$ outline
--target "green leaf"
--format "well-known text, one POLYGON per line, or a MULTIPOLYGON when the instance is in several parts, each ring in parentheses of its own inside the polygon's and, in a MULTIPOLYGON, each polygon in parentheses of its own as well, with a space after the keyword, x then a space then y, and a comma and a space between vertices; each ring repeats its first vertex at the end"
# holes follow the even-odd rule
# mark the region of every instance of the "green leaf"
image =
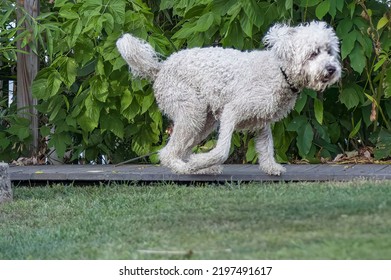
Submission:
POLYGON ((50 147, 54 147, 59 158, 63 158, 64 155, 68 146, 72 144, 72 142, 71 138, 68 133, 64 132, 62 133, 56 133, 52 135, 51 136, 48 145, 50 147))
POLYGON ((80 18, 79 14, 78 14, 75 12, 71 10, 63 9, 62 7, 59 12, 59 16, 64 18, 67 19, 78 19, 80 18))
POLYGON ((387 17, 385 16, 384 16, 378 21, 376 29, 379 30, 385 26, 389 21, 387 17))
POLYGON ((214 21, 214 17, 213 13, 209 12, 200 17, 198 20, 196 25, 195 26, 194 30, 200 32, 204 32, 208 30, 212 25, 214 21))
POLYGON ((141 114, 145 113, 151 106, 154 102, 155 99, 153 94, 151 93, 149 94, 143 98, 142 103, 142 107, 141 114))
POLYGON ((122 0, 110 0, 109 5, 108 3, 108 8, 112 15, 115 20, 116 23, 121 25, 124 24, 125 20, 125 15, 126 1, 122 0))
MULTIPOLYGON (((100 8, 103 4, 103 0, 86 0, 82 2, 84 2, 86 4, 84 5, 92 9, 100 8)), ((107 1, 105 1, 110 3, 111 0, 107 1)))
POLYGON ((92 60, 83 67, 78 69, 77 76, 81 77, 90 75, 91 74, 95 71, 96 66, 97 62, 96 60, 92 60))
POLYGON ((348 8, 350 11, 350 18, 353 18, 354 12, 355 12, 356 4, 355 2, 351 2, 348 6, 348 8))
POLYGON ((330 139, 332 143, 337 143, 340 137, 341 132, 341 128, 338 122, 334 122, 334 123, 329 124, 328 129, 328 134, 329 132, 330 139))
POLYGON ((322 124, 323 122, 323 109, 324 111, 323 105, 323 101, 320 100, 316 98, 314 101, 314 103, 315 117, 319 124, 322 124))
POLYGON ((236 20, 229 25, 229 28, 227 34, 226 32, 225 38, 221 41, 223 41, 223 46, 226 47, 234 47, 238 49, 243 49, 244 43, 244 39, 243 34, 241 30, 240 23, 236 20))
POLYGON ((341 58, 344 59, 351 53, 354 48, 356 39, 356 34, 353 30, 352 32, 350 32, 343 38, 341 46, 341 58))
POLYGON ((126 89, 123 93, 121 97, 121 104, 120 113, 123 113, 125 109, 127 109, 130 105, 132 103, 133 97, 129 89, 126 89))
POLYGON ((264 15, 261 11, 257 1, 255 0, 242 0, 241 3, 243 9, 248 18, 250 23, 260 28, 264 22, 264 15))
POLYGON ((293 135, 291 136, 292 133, 287 133, 285 127, 284 122, 287 121, 286 119, 285 121, 281 121, 274 124, 273 129, 273 136, 276 155, 275 155, 278 162, 288 162, 288 158, 286 154, 290 146, 294 136, 293 135))
POLYGON ((343 39, 347 36, 352 29, 353 25, 353 21, 349 18, 344 18, 346 19, 341 20, 337 26, 336 31, 337 35, 343 39))
POLYGON ((8 147, 12 142, 7 138, 5 133, 0 133, 0 149, 1 147, 0 151, 2 150, 6 150, 8 147))
POLYGON ((253 25, 252 23, 247 16, 243 14, 240 19, 240 24, 242 29, 248 37, 252 38, 253 29, 253 25))
POLYGON ((288 0, 286 1, 285 2, 285 9, 287 10, 291 10, 293 7, 293 0, 288 0))
POLYGON ((160 10, 164 10, 173 8, 175 3, 175 1, 173 0, 161 0, 160 5, 160 10))
POLYGON ((71 34, 72 35, 67 38, 69 38, 68 43, 70 47, 73 47, 75 45, 76 41, 81 33, 83 25, 81 20, 75 20, 75 22, 72 29, 71 34))
POLYGON ((240 147, 241 145, 241 137, 239 133, 234 133, 232 136, 232 144, 236 147, 240 147))
POLYGON ((48 82, 46 78, 42 79, 37 79, 33 81, 32 86, 32 93, 34 97, 38 99, 47 100, 49 97, 46 92, 46 89, 48 85, 48 82))
MULTIPOLYGON (((222 16, 226 15, 233 5, 237 5, 240 6, 240 3, 236 0, 213 0, 211 5, 212 7, 212 12, 220 16, 222 16)), ((169 1, 174 1, 172 0, 166 0, 169 1)))
POLYGON ((92 30, 95 34, 96 35, 100 33, 101 33, 102 25, 103 18, 101 17, 99 12, 97 11, 89 13, 84 13, 84 18, 86 22, 84 25, 83 31, 81 32, 85 33, 89 32, 92 30))
POLYGON ((387 130, 383 129, 381 129, 378 136, 376 140, 377 140, 376 146, 374 152, 374 156, 377 160, 389 157, 391 153, 391 132, 387 130))
POLYGON ((139 114, 140 110, 140 106, 137 101, 134 97, 130 105, 120 113, 129 121, 131 121, 139 114))
POLYGON ((348 137, 350 138, 348 139, 351 139, 357 134, 361 127, 361 123, 362 119, 360 119, 359 122, 358 122, 350 133, 348 137))
POLYGON ((62 81, 61 75, 55 70, 49 75, 48 80, 47 90, 46 91, 49 97, 56 95, 60 88, 62 81))
POLYGON ((63 76, 64 82, 69 89, 73 84, 75 82, 78 68, 78 66, 74 58, 67 58, 65 66, 61 70, 60 69, 61 73, 62 78, 63 76))
POLYGON ((83 131, 87 132, 91 132, 92 131, 96 128, 98 127, 99 119, 93 119, 88 116, 85 111, 85 113, 78 117, 77 119, 77 123, 79 124, 83 131))
POLYGON ((119 69, 126 65, 127 65, 126 61, 121 57, 120 56, 116 58, 113 63, 113 68, 112 70, 114 71, 119 69))
POLYGON ((374 66, 373 70, 376 71, 388 60, 388 57, 385 55, 381 56, 379 56, 379 60, 377 62, 374 66))
POLYGON ((181 27, 172 37, 172 39, 186 39, 193 35, 195 32, 195 30, 197 22, 185 22, 181 27))
POLYGON ((287 125, 286 130, 289 131, 298 132, 302 126, 304 126, 309 121, 307 118, 307 117, 301 115, 292 119, 290 123, 287 125))
POLYGON ((311 7, 316 5, 322 1, 320 0, 300 0, 300 6, 303 7, 311 7))
POLYGON ((346 1, 336 0, 332 0, 336 2, 336 6, 338 10, 338 11, 343 12, 344 2, 346 1))
MULTIPOLYGON (((11 21, 13 20, 10 19, 10 15, 15 11, 13 9, 9 9, 2 17, 2 19, 0 21, 0 26, 3 26, 6 22, 11 21)), ((1 11, 4 12, 4 11, 5 10, 1 11)))
POLYGON ((256 159, 257 153, 256 151, 254 138, 253 138, 249 141, 248 145, 245 157, 246 157, 246 162, 252 162, 256 159))
POLYGON ((105 74, 104 64, 102 60, 100 59, 98 59, 95 69, 96 74, 99 75, 104 76, 105 74))
MULTIPOLYGON (((51 103, 55 102, 52 105, 53 109, 51 109, 49 120, 49 122, 53 122, 56 118, 62 108, 63 103, 61 102, 56 102, 57 100, 53 98, 51 103)), ((61 98, 58 99, 61 99, 62 98, 59 96, 57 96, 61 98)), ((62 117, 61 120, 63 120, 62 117)))
POLYGON ((94 62, 97 60, 94 56, 95 52, 94 51, 94 42, 90 39, 83 36, 82 40, 78 40, 75 46, 74 51, 74 57, 77 62, 83 67, 86 67, 87 62, 94 62))
POLYGON ((109 94, 109 84, 107 80, 102 76, 97 76, 90 80, 90 89, 94 97, 98 100, 102 102, 106 102, 106 100, 109 94))
POLYGON ((23 141, 29 137, 30 135, 30 130, 28 126, 26 126, 18 124, 14 124, 6 130, 9 133, 18 137, 19 141, 23 141))
POLYGON ((364 50, 360 47, 357 47, 353 49, 353 50, 349 55, 350 60, 350 64, 353 69, 360 74, 362 73, 366 65, 366 58, 364 54, 364 50))
POLYGON ((323 125, 319 124, 319 122, 313 119, 312 124, 314 128, 317 133, 317 137, 315 138, 320 138, 326 142, 330 143, 330 137, 328 131, 327 132, 328 127, 325 125, 323 125))
POLYGON ((308 98, 308 95, 303 92, 302 92, 299 96, 296 102, 295 106, 295 110, 296 112, 301 113, 301 112, 305 106, 308 98))
POLYGON ((303 157, 305 158, 308 154, 309 153, 311 148, 314 135, 313 130, 311 124, 307 122, 307 123, 300 127, 297 133, 298 133, 297 140, 297 146, 299 150, 299 154, 303 157))
POLYGON ((303 93, 313 98, 313 99, 317 98, 317 92, 313 90, 309 89, 306 89, 306 88, 301 92, 303 93))
POLYGON ((391 67, 390 67, 386 70, 384 78, 384 85, 385 89, 384 94, 385 92, 385 97, 387 98, 391 97, 391 67))
POLYGON ((112 33, 114 29, 114 25, 115 21, 113 16, 111 14, 105 13, 102 18, 103 18, 103 26, 107 33, 111 34, 112 33))
POLYGON ((102 114, 100 121, 100 126, 103 131, 108 130, 106 131, 111 131, 113 134, 122 139, 124 135, 124 127, 123 123, 119 114, 115 112, 110 112, 106 114, 102 114))
POLYGON ((141 127, 141 128, 138 135, 134 138, 138 141, 137 142, 145 146, 152 143, 156 143, 160 140, 159 139, 160 132, 155 130, 151 125, 152 124, 146 124, 141 127))
POLYGON ((315 13, 316 15, 319 20, 323 19, 324 16, 329 12, 330 8, 330 0, 325 0, 325 1, 320 2, 315 11, 315 13))
POLYGON ((330 7, 328 12, 330 16, 334 19, 336 15, 337 11, 336 2, 338 2, 338 0, 329 0, 330 4, 330 7))
POLYGON ((240 12, 242 8, 242 4, 241 1, 237 1, 237 3, 234 3, 236 4, 230 6, 229 10, 227 11, 227 15, 231 16, 230 22, 231 22, 237 17, 240 12))
POLYGON ((370 37, 361 33, 361 32, 358 31, 356 29, 355 32, 357 35, 357 40, 360 44, 361 45, 363 50, 366 57, 371 57, 373 53, 374 47, 373 48, 373 43, 370 37))
POLYGON ((347 109, 350 109, 357 106, 359 104, 360 100, 360 99, 356 90, 354 87, 346 87, 348 88, 344 88, 339 96, 339 101, 347 107, 347 109))
POLYGON ((84 104, 86 109, 85 114, 88 117, 95 120, 99 120, 100 116, 101 109, 101 105, 96 101, 95 102, 94 95, 93 97, 90 93, 85 100, 84 104))
POLYGON ((50 127, 46 126, 42 126, 39 128, 41 136, 44 137, 49 136, 51 134, 50 129, 50 127))

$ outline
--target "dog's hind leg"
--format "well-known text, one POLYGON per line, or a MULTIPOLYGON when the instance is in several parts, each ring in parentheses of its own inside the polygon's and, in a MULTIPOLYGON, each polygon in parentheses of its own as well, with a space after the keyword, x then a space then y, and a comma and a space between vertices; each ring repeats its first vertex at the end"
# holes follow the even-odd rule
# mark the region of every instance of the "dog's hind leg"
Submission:
POLYGON ((159 153, 159 156, 161 164, 170 168, 177 173, 190 173, 186 162, 189 158, 193 147, 206 137, 210 133, 214 126, 213 122, 208 122, 207 117, 206 110, 198 109, 200 110, 186 110, 181 107, 181 113, 175 116, 173 131, 167 144, 159 153))
POLYGON ((173 172, 180 173, 186 173, 186 166, 185 159, 189 149, 191 149, 191 146, 194 142, 196 135, 190 132, 188 128, 180 123, 174 124, 173 131, 167 144, 164 148, 160 150, 159 154, 159 158, 162 165, 170 168, 173 172))
MULTIPOLYGON (((216 128, 217 121, 213 113, 209 112, 204 126, 201 132, 199 133, 197 138, 193 144, 192 147, 196 146, 198 144, 209 136, 211 132, 213 132, 216 128)), ((223 169, 221 165, 215 165, 210 167, 203 169, 198 170, 193 173, 200 174, 221 174, 223 169)), ((190 157, 192 153, 192 149, 190 148, 187 153, 186 162, 190 157)))
MULTIPOLYGON (((198 170, 201 173, 207 173, 202 171, 203 170, 207 171, 207 168, 214 167, 222 164, 228 158, 231 142, 232 135, 234 131, 236 122, 235 115, 229 108, 225 108, 222 113, 220 120, 220 124, 219 135, 216 147, 207 153, 193 154, 190 158, 187 164, 187 167, 190 173, 197 173, 198 170)), ((216 168, 221 169, 220 166, 216 168)))
POLYGON ((280 175, 286 171, 284 167, 276 162, 274 157, 274 153, 273 140, 270 124, 268 124, 258 131, 256 138, 256 149, 259 155, 259 165, 261 170, 270 175, 280 175))

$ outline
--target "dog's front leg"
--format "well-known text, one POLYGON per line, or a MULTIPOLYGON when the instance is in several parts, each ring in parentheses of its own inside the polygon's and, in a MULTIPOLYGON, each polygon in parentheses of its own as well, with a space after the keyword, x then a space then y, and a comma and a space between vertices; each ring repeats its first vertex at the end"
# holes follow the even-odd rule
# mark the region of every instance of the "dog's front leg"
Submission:
POLYGON ((256 149, 258 153, 259 157, 259 161, 260 169, 266 173, 270 175, 280 175, 286 171, 284 167, 276 162, 274 156, 274 152, 273 139, 270 124, 266 124, 263 128, 258 131, 256 138, 256 149))

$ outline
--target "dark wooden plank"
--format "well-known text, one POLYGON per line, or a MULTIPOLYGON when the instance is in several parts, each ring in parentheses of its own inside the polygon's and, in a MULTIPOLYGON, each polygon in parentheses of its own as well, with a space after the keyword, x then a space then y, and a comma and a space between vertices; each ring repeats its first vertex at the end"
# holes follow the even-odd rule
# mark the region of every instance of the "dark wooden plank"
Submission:
POLYGON ((257 165, 225 165, 223 173, 218 175, 181 175, 173 173, 167 168, 155 165, 127 165, 115 167, 114 165, 56 165, 38 166, 10 167, 10 173, 11 181, 15 182, 62 181, 82 181, 86 182, 103 181, 103 182, 114 181, 152 182, 157 181, 188 182, 230 182, 234 181, 247 182, 253 181, 262 182, 295 181, 342 181, 362 179, 371 179, 380 180, 391 179, 391 166, 387 165, 363 164, 365 165, 347 164, 343 165, 335 164, 326 164, 322 165, 285 165, 287 172, 281 176, 271 176, 260 171, 257 165))

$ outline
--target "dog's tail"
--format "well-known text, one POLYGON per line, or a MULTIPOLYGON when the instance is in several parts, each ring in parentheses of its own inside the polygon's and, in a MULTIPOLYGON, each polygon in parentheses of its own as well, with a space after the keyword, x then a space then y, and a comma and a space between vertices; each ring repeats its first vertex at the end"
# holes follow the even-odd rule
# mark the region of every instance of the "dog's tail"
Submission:
POLYGON ((125 34, 119 39, 118 39, 116 44, 119 51, 122 56, 129 66, 132 74, 137 77, 146 78, 154 81, 159 71, 161 66, 161 62, 159 60, 159 54, 155 52, 151 45, 144 41, 133 36, 129 34, 125 34))

